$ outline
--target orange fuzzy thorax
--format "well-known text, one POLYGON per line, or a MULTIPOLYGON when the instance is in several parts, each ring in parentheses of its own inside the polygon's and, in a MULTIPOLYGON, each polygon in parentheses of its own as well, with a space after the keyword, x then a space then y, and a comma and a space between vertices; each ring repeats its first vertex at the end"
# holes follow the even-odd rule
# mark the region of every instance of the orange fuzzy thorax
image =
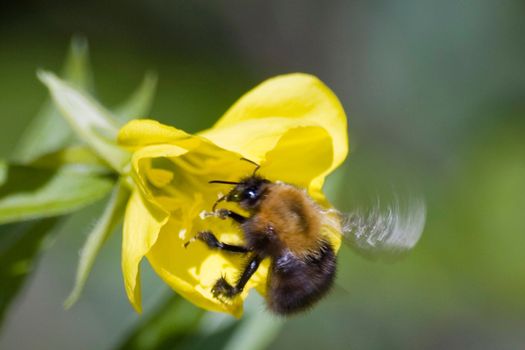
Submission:
POLYGON ((263 201, 252 219, 256 225, 265 226, 260 228, 259 232, 267 232, 268 224, 285 247, 298 256, 304 255, 317 250, 321 237, 321 226, 322 218, 320 210, 314 202, 308 197, 304 191, 290 185, 282 183, 269 185, 263 201))

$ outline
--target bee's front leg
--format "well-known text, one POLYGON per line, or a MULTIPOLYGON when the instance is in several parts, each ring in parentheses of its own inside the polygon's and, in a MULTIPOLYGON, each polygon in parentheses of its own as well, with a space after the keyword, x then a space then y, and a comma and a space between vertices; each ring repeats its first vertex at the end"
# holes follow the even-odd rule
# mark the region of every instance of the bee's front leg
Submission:
POLYGON ((227 209, 220 209, 216 211, 216 215, 220 218, 223 219, 230 218, 236 222, 240 224, 244 223, 248 218, 245 217, 240 214, 237 213, 227 209))
POLYGON ((218 249, 230 252, 239 253, 246 253, 250 251, 250 249, 246 247, 242 246, 233 245, 221 242, 216 237, 212 232, 208 231, 201 231, 190 241, 186 242, 184 246, 187 247, 191 242, 195 240, 199 240, 205 243, 209 248, 214 249, 218 249))

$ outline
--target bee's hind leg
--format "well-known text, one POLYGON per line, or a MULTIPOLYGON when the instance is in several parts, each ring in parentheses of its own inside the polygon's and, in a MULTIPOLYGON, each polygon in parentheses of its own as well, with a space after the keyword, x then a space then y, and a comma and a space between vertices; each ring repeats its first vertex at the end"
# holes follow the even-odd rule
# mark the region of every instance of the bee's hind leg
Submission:
POLYGON ((258 268, 263 258, 262 256, 255 254, 250 260, 236 284, 235 286, 230 285, 225 279, 226 278, 222 277, 217 281, 212 289, 213 294, 217 299, 221 296, 231 298, 238 294, 242 292, 246 284, 258 268))
MULTIPOLYGON (((214 249, 218 249, 230 252, 241 253, 246 253, 250 251, 248 248, 242 246, 238 246, 225 243, 219 241, 213 233, 209 231, 201 231, 196 235, 194 239, 197 239, 205 243, 209 248, 214 249)), ((184 243, 186 248, 191 241, 184 243)))

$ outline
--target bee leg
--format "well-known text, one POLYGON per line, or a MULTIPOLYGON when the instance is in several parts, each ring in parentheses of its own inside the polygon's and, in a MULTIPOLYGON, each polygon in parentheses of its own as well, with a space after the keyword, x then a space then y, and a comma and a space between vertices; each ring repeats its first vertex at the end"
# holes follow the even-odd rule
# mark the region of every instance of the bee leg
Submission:
POLYGON ((237 213, 227 209, 219 209, 216 213, 219 218, 223 219, 230 218, 236 222, 240 224, 244 223, 247 219, 247 218, 237 213))
MULTIPOLYGON (((218 249, 230 252, 242 253, 246 253, 250 251, 249 249, 245 247, 227 244, 219 241, 213 233, 209 231, 203 231, 198 233, 194 238, 200 240, 203 242, 210 248, 214 249, 218 249)), ((185 247, 191 242, 192 241, 186 242, 185 247)))
POLYGON ((249 262, 243 272, 241 276, 237 282, 235 286, 230 285, 225 279, 226 278, 222 277, 217 281, 212 289, 213 295, 217 298, 221 296, 231 298, 238 294, 242 292, 246 284, 254 273, 255 273, 264 257, 258 255, 254 255, 249 262))

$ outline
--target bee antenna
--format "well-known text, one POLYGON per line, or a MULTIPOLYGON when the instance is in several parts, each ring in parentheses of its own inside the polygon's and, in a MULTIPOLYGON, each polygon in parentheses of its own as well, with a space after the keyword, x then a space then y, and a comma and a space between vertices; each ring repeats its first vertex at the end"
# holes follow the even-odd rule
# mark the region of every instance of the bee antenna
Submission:
POLYGON ((213 181, 209 181, 208 183, 213 184, 224 184, 237 185, 241 183, 237 182, 227 181, 219 180, 211 180, 213 181))
POLYGON ((214 204, 212 208, 212 212, 215 212, 217 204, 225 200, 227 196, 225 195, 223 196, 221 196, 214 204))
POLYGON ((260 167, 260 165, 253 161, 249 159, 242 157, 241 160, 248 162, 256 166, 255 167, 255 168, 252 174, 253 177, 259 169, 260 167))

